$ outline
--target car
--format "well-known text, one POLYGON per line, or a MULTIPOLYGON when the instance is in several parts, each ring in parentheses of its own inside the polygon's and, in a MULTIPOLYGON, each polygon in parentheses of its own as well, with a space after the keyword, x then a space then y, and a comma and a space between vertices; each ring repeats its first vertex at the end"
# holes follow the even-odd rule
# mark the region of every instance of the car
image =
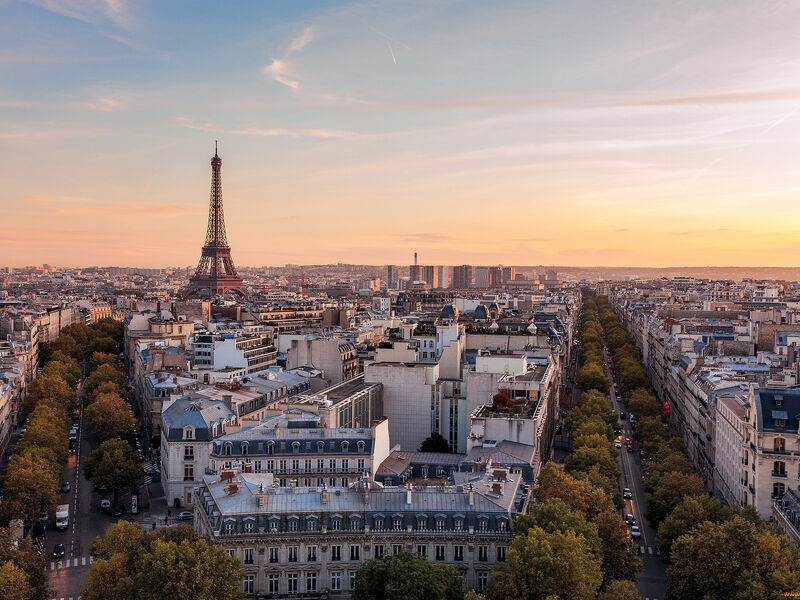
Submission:
POLYGON ((181 511, 178 515, 177 519, 182 521, 189 520, 193 520, 194 516, 192 511, 181 511))
POLYGON ((105 511, 107 511, 111 509, 111 504, 110 499, 101 499, 100 504, 100 508, 105 511))
POLYGON ((624 443, 627 445, 631 445, 633 443, 631 439, 632 438, 625 438, 624 443))
POLYGON ((615 440, 614 444, 616 448, 621 448, 622 446, 622 442, 618 439, 616 440, 615 440))
POLYGON ((118 506, 110 509, 109 514, 113 517, 119 517, 123 515, 125 511, 124 512, 124 507, 120 506, 118 506))
POLYGON ((632 499, 632 493, 630 489, 631 488, 624 488, 623 491, 623 498, 626 499, 632 499))
POLYGON ((615 382, 613 385, 613 387, 616 388, 614 389, 619 388, 619 384, 615 382))
POLYGON ((631 445, 627 445, 626 447, 626 451, 629 453, 633 453, 635 451, 633 446, 631 445))
POLYGON ((633 425, 634 424, 636 423, 636 419, 634 415, 631 415, 630 417, 630 421, 633 425))
POLYGON ((58 560, 64 558, 65 554, 65 549, 63 544, 59 543, 55 545, 52 554, 53 559, 58 560))
POLYGON ((620 419, 625 420, 627 416, 628 415, 624 412, 620 412, 619 417, 620 419))
POLYGON ((632 526, 636 524, 636 520, 633 514, 626 514, 624 520, 627 525, 632 526))
POLYGON ((71 488, 70 483, 68 482, 63 482, 60 487, 60 490, 62 494, 69 493, 71 488))
POLYGON ((46 525, 42 523, 36 522, 33 527, 32 534, 35 539, 39 539, 44 537, 46 533, 46 525))
POLYGON ((630 534, 632 538, 637 539, 641 537, 641 532, 638 526, 632 526, 630 530, 630 534))

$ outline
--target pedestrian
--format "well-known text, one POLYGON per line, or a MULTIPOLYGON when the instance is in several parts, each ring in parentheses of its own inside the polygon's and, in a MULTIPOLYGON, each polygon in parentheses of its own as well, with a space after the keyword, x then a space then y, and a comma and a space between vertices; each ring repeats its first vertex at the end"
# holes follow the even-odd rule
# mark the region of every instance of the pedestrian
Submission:
POLYGON ((156 529, 157 525, 156 521, 153 521, 152 524, 152 530, 154 531, 156 529))
POLYGON ((169 524, 168 523, 168 518, 170 517, 165 516, 164 521, 165 525, 169 524))

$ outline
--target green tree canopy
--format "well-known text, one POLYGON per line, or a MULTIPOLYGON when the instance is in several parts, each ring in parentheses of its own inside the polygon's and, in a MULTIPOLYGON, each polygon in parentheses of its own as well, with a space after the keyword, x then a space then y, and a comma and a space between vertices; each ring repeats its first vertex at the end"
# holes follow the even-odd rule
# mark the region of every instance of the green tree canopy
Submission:
POLYGON ((449 445, 446 439, 437 432, 433 432, 429 437, 425 439, 419 449, 420 452, 449 453, 450 449, 449 445))
POLYGON ((68 440, 66 432, 66 422, 64 416, 64 411, 42 403, 30 415, 27 429, 22 440, 18 445, 17 450, 22 451, 29 447, 50 449, 56 462, 60 464, 66 461, 68 450, 68 440))
POLYGON ((385 600, 460 600, 462 596, 462 580, 457 570, 449 565, 437 565, 408 551, 402 551, 380 559, 371 559, 363 563, 355 578, 352 595, 353 600, 370 600, 378 598, 385 600))
POLYGON ((610 380, 606 377, 603 366, 597 363, 587 363, 579 370, 578 381, 578 385, 582 390, 586 391, 594 389, 605 394, 609 393, 610 385, 610 380))
POLYGON ((91 355, 90 364, 92 370, 96 370, 100 366, 104 364, 116 365, 116 357, 113 353, 95 352, 91 355))
POLYGON ((558 531, 563 533, 571 531, 582 537, 586 541, 587 549, 596 556, 601 556, 601 542, 597 529, 594 524, 586 520, 582 514, 571 509, 561 499, 552 499, 542 503, 536 503, 531 506, 530 512, 517 518, 514 523, 514 535, 527 535, 527 531, 533 527, 539 527, 549 534, 558 531))
MULTIPOLYGON (((43 368, 41 374, 55 374, 60 376, 65 382, 70 389, 75 389, 80 378, 80 369, 77 363, 74 359, 67 357, 67 360, 59 360, 51 359, 43 368)), ((65 355, 60 351, 55 353, 61 357, 65 355)))
POLYGON ((686 496, 665 518, 658 527, 657 544, 660 554, 668 561, 671 554, 673 544, 675 540, 706 522, 719 523, 729 520, 734 517, 734 512, 729 508, 722 506, 719 501, 706 495, 686 496))
POLYGON ((7 519, 20 518, 27 524, 31 524, 41 513, 47 512, 55 506, 58 499, 58 479, 55 472, 53 463, 43 458, 38 449, 34 449, 13 455, 8 466, 4 482, 4 498, 0 508, 7 519))
POLYGON ((615 580, 634 580, 643 563, 639 556, 639 549, 629 536, 627 527, 618 513, 606 511, 597 515, 593 521, 601 541, 602 557, 602 567, 605 584, 615 580))
POLYGON ((640 600, 641 598, 633 582, 631 581, 615 581, 608 586, 602 596, 602 600, 640 600))
POLYGON ((115 491, 115 497, 119 489, 135 484, 142 475, 142 467, 137 455, 126 440, 111 439, 104 442, 83 462, 86 475, 94 484, 100 486, 105 485, 115 491))
POLYGON ((52 406, 60 408, 67 413, 74 411, 78 402, 76 390, 70 388, 64 379, 56 373, 42 373, 34 379, 28 387, 27 393, 22 405, 23 411, 27 414, 31 414, 40 403, 45 403, 52 406))
POLYGON ((697 496, 703 493, 703 482, 697 475, 675 472, 669 472, 661 476, 658 487, 651 493, 647 493, 646 505, 647 518, 653 526, 658 526, 671 511, 687 496, 697 496))
POLYGON ((541 503, 551 499, 560 499, 570 508, 579 512, 591 520, 598 514, 606 510, 613 511, 614 507, 610 499, 602 489, 594 487, 589 481, 579 480, 564 472, 562 467, 551 462, 547 462, 541 469, 534 492, 535 496, 541 503))
POLYGON ((601 561, 589 548, 585 539, 572 531, 548 533, 540 527, 531 527, 525 535, 516 535, 506 556, 506 562, 498 565, 494 573, 494 584, 491 590, 491 597, 495 599, 544 600, 551 598, 569 598, 575 600, 594 600, 602 582, 601 561))
MULTIPOLYGON (((46 558, 37 553, 32 540, 29 536, 15 541, 9 528, 0 528, 0 565, 11 563, 25 574, 28 594, 24 600, 43 600, 48 597, 47 592, 46 558)), ((15 571, 7 571, 16 583, 20 581, 15 571)), ((5 591, 2 587, 4 576, 0 572, 0 590, 5 591)), ((13 597, 0 594, 0 598, 13 597)))
POLYGON ((85 415, 92 429, 99 439, 103 440, 116 437, 126 437, 136 432, 136 423, 129 411, 128 404, 118 395, 114 393, 104 393, 98 395, 94 402, 85 409, 85 415))
POLYGON ((7 600, 32 600, 33 596, 33 590, 28 582, 28 576, 24 571, 10 560, 0 565, 0 598, 7 600))
POLYGON ((87 395, 92 396, 95 390, 103 383, 109 381, 115 383, 121 390, 124 386, 124 376, 122 370, 118 365, 105 363, 101 365, 91 373, 87 380, 85 388, 87 395))

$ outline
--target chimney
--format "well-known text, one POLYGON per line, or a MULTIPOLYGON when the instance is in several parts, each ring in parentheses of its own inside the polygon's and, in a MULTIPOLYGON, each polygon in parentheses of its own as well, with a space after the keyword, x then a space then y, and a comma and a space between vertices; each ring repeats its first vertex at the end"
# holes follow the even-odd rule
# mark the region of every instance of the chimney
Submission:
POLYGON ((410 481, 408 481, 407 483, 407 487, 406 504, 411 506, 412 502, 412 485, 410 481))
POLYGON ((232 395, 230 394, 223 394, 222 398, 227 407, 232 410, 232 395))
POLYGON ((365 505, 369 505, 370 501, 370 482, 365 480, 364 485, 364 501, 365 505))
POLYGON ((324 505, 328 504, 328 494, 327 485, 323 483, 323 485, 321 493, 321 503, 324 505))
POLYGON ((257 506, 260 507, 265 507, 266 505, 266 495, 264 491, 264 488, 263 483, 261 483, 257 497, 257 506))
POLYGON ((474 491, 472 483, 470 483, 469 486, 468 490, 469 498, 469 504, 470 506, 474 506, 474 491))
POLYGON ((480 457, 479 457, 474 460, 473 465, 472 471, 475 472, 480 472, 482 471, 482 467, 480 457))

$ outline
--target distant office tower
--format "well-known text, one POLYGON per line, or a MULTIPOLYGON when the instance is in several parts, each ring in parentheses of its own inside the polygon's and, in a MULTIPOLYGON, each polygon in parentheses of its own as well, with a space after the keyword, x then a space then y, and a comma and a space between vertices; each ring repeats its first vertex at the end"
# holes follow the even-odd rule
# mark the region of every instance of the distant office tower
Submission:
POLYGON ((227 242, 223 210, 221 172, 221 159, 215 149, 215 154, 211 161, 212 171, 211 193, 207 233, 200 260, 194 275, 190 279, 185 291, 187 295, 195 294, 205 296, 223 296, 230 291, 246 296, 242 279, 238 274, 232 260, 230 249, 227 242))
POLYGON ((452 283, 451 287, 454 289, 464 289, 472 287, 473 273, 473 267, 470 265, 462 265, 460 266, 453 266, 453 272, 452 283))
POLYGON ((432 287, 430 288, 439 288, 439 267, 435 266, 423 266, 422 269, 422 279, 432 287))
POLYGON ((387 289, 396 289, 399 278, 399 266, 395 265, 387 265, 386 270, 387 268, 387 289))
POLYGON ((439 284, 441 289, 446 289, 451 287, 452 277, 452 267, 448 266, 438 266, 439 280, 439 284))
POLYGON ((422 266, 415 264, 409 266, 409 273, 410 277, 409 278, 410 282, 423 281, 422 266))
POLYGON ((416 251, 414 254, 414 264, 415 266, 418 265, 418 256, 416 251))
POLYGON ((556 271, 552 269, 548 269, 547 271, 546 269, 546 280, 551 281, 557 281, 558 279, 558 275, 556 271))
POLYGON ((476 267, 474 270, 474 287, 479 288, 485 288, 489 287, 489 267, 476 267))
POLYGON ((502 283, 502 267, 496 266, 488 268, 488 287, 492 288, 500 286, 502 283))
POLYGON ((516 276, 515 267, 502 267, 502 282, 505 283, 514 280, 516 276))

